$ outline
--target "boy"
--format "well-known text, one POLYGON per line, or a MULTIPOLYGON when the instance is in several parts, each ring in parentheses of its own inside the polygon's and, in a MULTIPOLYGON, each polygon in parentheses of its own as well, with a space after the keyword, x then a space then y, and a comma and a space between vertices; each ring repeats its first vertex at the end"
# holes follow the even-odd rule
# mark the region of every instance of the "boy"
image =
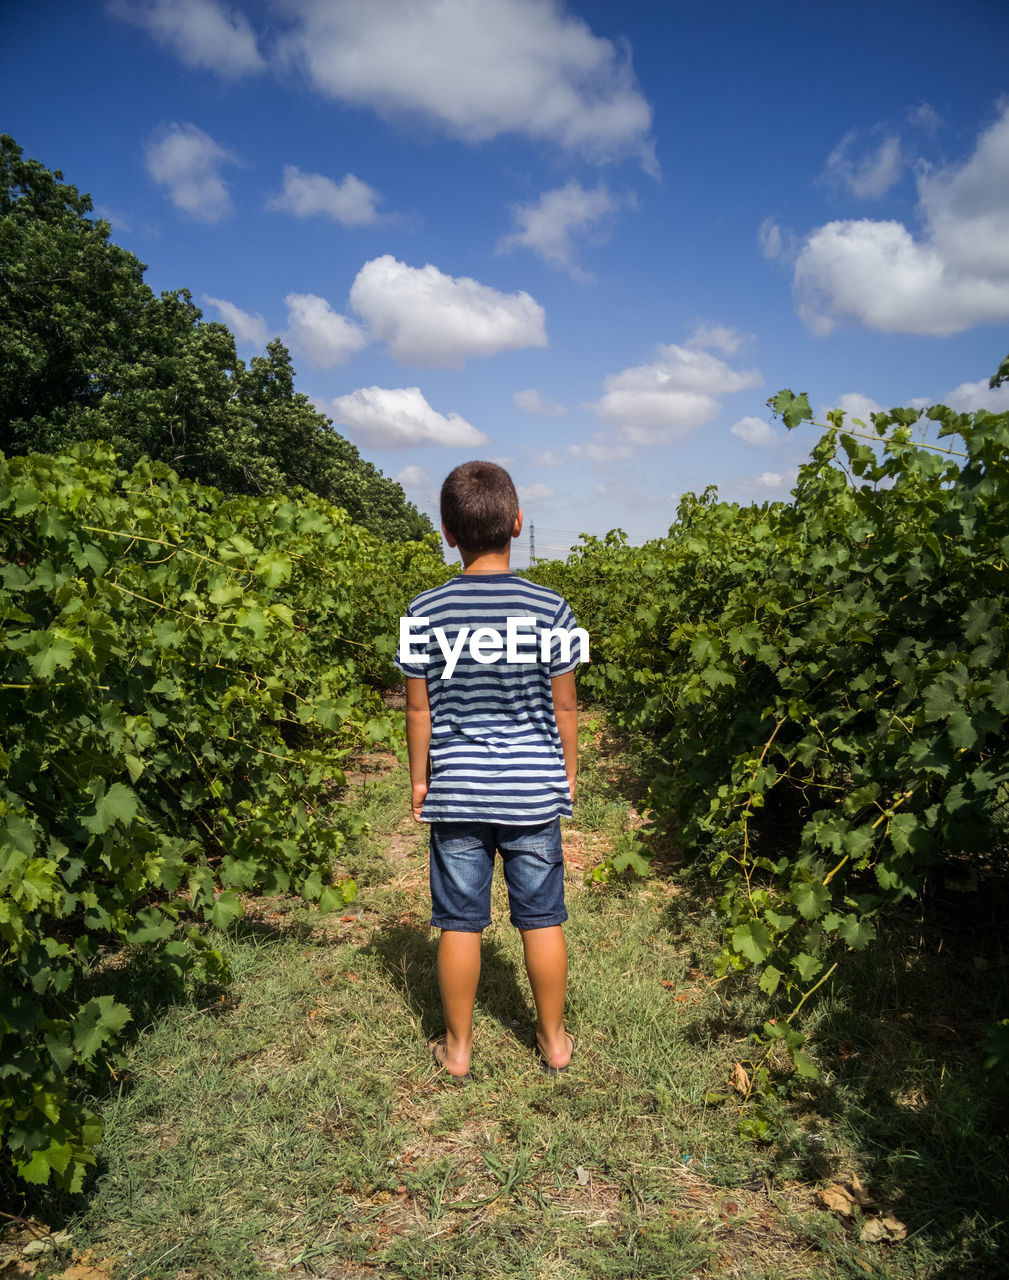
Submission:
POLYGON ((414 820, 430 822, 432 925, 440 929, 438 975, 447 1031, 430 1044, 435 1062, 459 1082, 468 1081, 482 931, 490 922, 490 892, 496 851, 502 854, 512 922, 521 931, 525 963, 537 1010, 537 1039, 544 1072, 566 1071, 575 1043, 563 1026, 568 961, 564 937, 563 860, 558 816, 570 816, 576 776, 577 714, 574 674, 578 645, 553 632, 575 632, 575 622, 567 603, 554 591, 522 580, 510 571, 510 542, 521 533, 522 516, 510 475, 496 463, 473 461, 456 468, 445 480, 441 494, 442 529, 449 546, 459 549, 464 570, 442 586, 421 593, 409 605, 395 662, 407 679, 406 719, 414 820))

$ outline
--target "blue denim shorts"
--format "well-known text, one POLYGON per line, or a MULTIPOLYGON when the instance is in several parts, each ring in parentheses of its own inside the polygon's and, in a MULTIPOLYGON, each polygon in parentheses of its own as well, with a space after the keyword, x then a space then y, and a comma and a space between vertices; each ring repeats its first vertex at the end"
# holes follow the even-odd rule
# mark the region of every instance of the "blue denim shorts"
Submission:
POLYGON ((501 855, 509 899, 511 923, 519 929, 536 929, 561 924, 568 919, 564 903, 562 842, 558 817, 533 827, 480 822, 442 822, 430 824, 430 882, 433 912, 431 923, 436 928, 478 933, 490 925, 491 886, 496 852, 501 855))

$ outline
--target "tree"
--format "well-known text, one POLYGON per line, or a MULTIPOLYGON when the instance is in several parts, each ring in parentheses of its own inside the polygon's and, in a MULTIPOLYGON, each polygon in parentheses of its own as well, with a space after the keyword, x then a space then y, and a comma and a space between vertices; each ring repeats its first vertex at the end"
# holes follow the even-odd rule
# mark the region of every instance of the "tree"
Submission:
POLYGON ((92 199, 35 160, 25 160, 12 137, 1 135, 0 148, 0 448, 9 453, 60 452, 76 439, 109 439, 124 466, 130 467, 144 455, 168 463, 181 475, 230 493, 260 494, 303 487, 348 511, 352 518, 389 540, 420 539, 433 530, 429 521, 406 498, 402 488, 367 461, 295 387, 289 351, 277 338, 247 366, 237 356, 234 337, 224 324, 206 321, 185 288, 156 295, 144 282, 145 264, 111 241, 108 222, 91 219, 92 199))
POLYGON ((115 381, 119 366, 132 354, 126 347, 152 292, 143 284, 144 264, 108 240, 108 223, 88 220, 92 200, 35 161, 21 160, 21 151, 7 134, 0 136, 0 428, 6 450, 52 449, 79 437, 77 426, 115 381))

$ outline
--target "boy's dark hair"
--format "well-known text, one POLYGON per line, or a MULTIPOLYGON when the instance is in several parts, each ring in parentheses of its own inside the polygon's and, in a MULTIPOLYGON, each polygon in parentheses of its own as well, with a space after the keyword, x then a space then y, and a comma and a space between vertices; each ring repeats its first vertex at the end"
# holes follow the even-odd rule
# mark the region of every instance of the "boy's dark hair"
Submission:
POLYGON ((518 498, 511 477, 505 469, 490 461, 471 461, 456 467, 443 482, 440 504, 442 522, 462 550, 469 552, 500 551, 507 546, 511 538, 518 509, 518 498))

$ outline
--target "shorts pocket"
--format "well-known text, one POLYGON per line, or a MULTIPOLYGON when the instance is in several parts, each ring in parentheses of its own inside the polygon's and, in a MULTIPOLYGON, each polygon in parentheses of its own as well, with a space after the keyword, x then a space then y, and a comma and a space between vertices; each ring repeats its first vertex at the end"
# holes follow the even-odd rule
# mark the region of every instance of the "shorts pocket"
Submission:
POLYGON ((522 852, 534 854, 543 861, 549 863, 563 862, 563 849, 559 819, 555 818, 537 827, 499 828, 498 847, 502 853, 517 853, 522 852))
POLYGON ((431 835, 432 841, 444 855, 457 855, 479 850, 486 851, 488 833, 486 824, 464 823, 439 824, 432 824, 431 835))

